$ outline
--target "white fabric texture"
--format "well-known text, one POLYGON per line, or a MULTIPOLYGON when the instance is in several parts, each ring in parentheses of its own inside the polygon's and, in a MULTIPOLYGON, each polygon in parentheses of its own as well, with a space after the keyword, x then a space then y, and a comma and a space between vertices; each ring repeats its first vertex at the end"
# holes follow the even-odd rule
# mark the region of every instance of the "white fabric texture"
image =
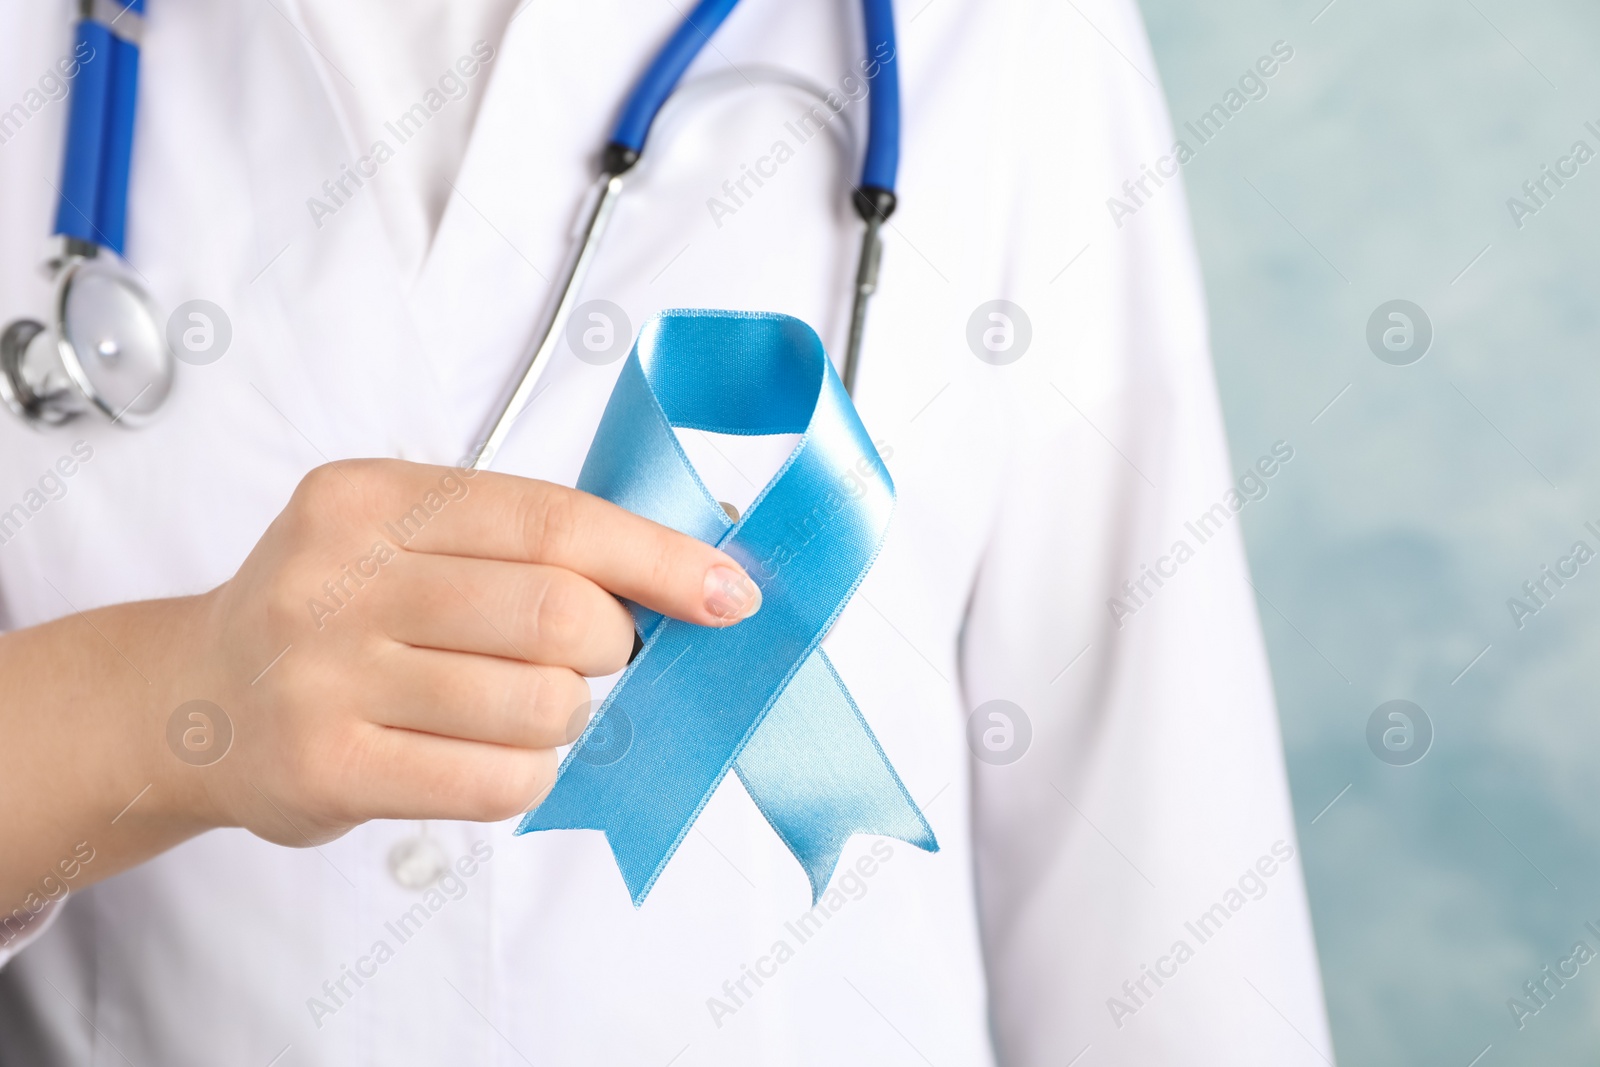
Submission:
POLYGON ((382 141, 395 151, 371 182, 403 277, 416 275, 451 192, 451 184, 461 163, 481 99, 485 76, 463 74, 456 63, 474 55, 474 45, 497 51, 516 0, 302 0, 307 33, 328 69, 328 80, 340 101, 349 133, 363 152, 382 141))
MULTIPOLYGON (((844 862, 889 849, 873 876, 840 889, 818 932, 726 1014, 715 1010, 810 907, 805 877, 732 777, 722 785, 641 909, 633 909, 601 835, 570 831, 512 838, 510 825, 432 824, 452 856, 491 855, 436 898, 396 884, 385 859, 412 824, 369 824, 315 851, 280 849, 239 830, 217 830, 66 900, 53 926, 0 971, 0 1062, 198 1064, 629 1064, 1314 1065, 1332 1057, 1266 661, 1236 518, 1226 507, 1203 544, 1185 531, 1234 485, 1209 358, 1202 295, 1180 180, 1170 180, 1118 229, 1104 203, 1173 139, 1134 0, 941 0, 899 14, 904 133, 899 209, 890 226, 855 399, 897 485, 898 505, 882 554, 823 646, 941 841, 939 854, 857 837, 844 862), (1025 310, 1032 341, 1015 363, 980 360, 968 338, 975 311, 1000 298, 1025 310), (1007 765, 968 740, 968 715, 999 699, 1022 709, 1032 741, 1007 765), (1118 622, 1107 607, 1186 537, 1193 553, 1118 622), (359 985, 346 976, 419 904, 428 919, 359 985)), ((468 449, 533 332, 614 115, 633 79, 681 17, 674 5, 531 5, 513 20, 475 92, 483 95, 459 167, 442 148, 398 210, 362 189, 325 215, 307 204, 367 148, 296 4, 182 4, 151 4, 127 249, 165 308, 202 297, 226 309, 234 338, 224 359, 182 372, 162 421, 137 435, 87 421, 47 435, 0 422, 0 510, 19 500, 76 438, 93 443, 95 459, 0 548, 0 596, 15 627, 107 603, 201 591, 229 578, 306 470, 327 459, 377 455, 449 464, 468 449), (455 172, 436 230, 415 224, 439 174, 455 172)), ((662 118, 583 293, 623 307, 632 330, 663 307, 752 308, 800 315, 839 351, 860 224, 843 193, 858 164, 789 129, 808 102, 782 90, 743 87, 662 118), (791 149, 774 175, 733 200, 726 190, 783 139, 791 149)), ((743 85, 770 64, 846 90, 863 51, 855 6, 743 3, 690 73, 743 85)), ((49 226, 66 109, 51 104, 0 152, 0 315, 36 314, 48 297, 33 256, 49 226)), ((496 469, 572 484, 620 365, 583 362, 564 344, 496 469)), ((0 102, 69 46, 67 0, 9 8, 0 37, 0 102)), ((684 436, 711 492, 743 507, 783 458, 770 442, 684 436)))
POLYGON ((59 902, 52 901, 28 917, 26 921, 13 917, 11 925, 0 926, 0 955, 0 969, 27 946, 37 940, 50 926, 60 912, 59 902))

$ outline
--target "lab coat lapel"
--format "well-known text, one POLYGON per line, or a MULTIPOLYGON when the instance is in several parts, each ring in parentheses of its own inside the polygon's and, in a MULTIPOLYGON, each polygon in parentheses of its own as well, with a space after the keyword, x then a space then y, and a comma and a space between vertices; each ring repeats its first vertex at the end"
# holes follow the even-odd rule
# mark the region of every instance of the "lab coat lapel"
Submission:
POLYGON ((363 153, 353 143, 329 79, 342 76, 312 47, 296 0, 262 7, 241 61, 248 67, 239 123, 260 239, 258 272, 251 285, 264 303, 274 304, 292 358, 269 361, 258 388, 295 430, 328 458, 357 455, 385 455, 451 463, 461 455, 451 430, 454 415, 438 405, 438 385, 412 322, 390 244, 373 197, 354 176, 363 153))
MULTIPOLYGON (((408 303, 450 408, 466 413, 469 437, 481 430, 531 343, 562 270, 585 193, 594 183, 597 153, 631 78, 678 18, 671 5, 641 9, 632 4, 600 2, 579 12, 561 5, 528 5, 513 19, 489 69, 485 94, 455 187, 408 303)), ((563 345, 545 377, 543 392, 495 467, 571 483, 621 362, 599 368, 578 362, 563 345)))

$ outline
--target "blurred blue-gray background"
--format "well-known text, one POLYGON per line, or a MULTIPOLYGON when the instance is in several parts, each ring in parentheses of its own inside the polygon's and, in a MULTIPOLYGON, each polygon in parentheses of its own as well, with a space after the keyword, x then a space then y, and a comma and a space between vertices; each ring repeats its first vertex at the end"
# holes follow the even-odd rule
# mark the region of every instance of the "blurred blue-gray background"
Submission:
POLYGON ((1575 0, 1294 0, 1141 0, 1175 126, 1201 116, 1280 40, 1294 55, 1184 169, 1210 304, 1214 350, 1234 456, 1251 457, 1279 437, 1295 443, 1296 464, 1243 519, 1273 667, 1338 1059, 1343 1065, 1539 1065, 1594 1062, 1600 1045, 1600 939, 1600 843, 1600 562, 1573 547, 1600 551, 1596 420, 1600 399, 1600 221, 1600 34, 1600 6, 1575 0), (1380 360, 1368 343, 1368 320, 1383 303, 1413 301, 1432 323, 1432 346, 1409 366, 1380 360), (1413 701, 1436 733, 1424 759, 1400 767, 1374 753, 1406 750, 1404 728, 1373 749, 1367 722, 1381 703, 1413 701), (1541 568, 1576 571, 1557 585, 1541 568))

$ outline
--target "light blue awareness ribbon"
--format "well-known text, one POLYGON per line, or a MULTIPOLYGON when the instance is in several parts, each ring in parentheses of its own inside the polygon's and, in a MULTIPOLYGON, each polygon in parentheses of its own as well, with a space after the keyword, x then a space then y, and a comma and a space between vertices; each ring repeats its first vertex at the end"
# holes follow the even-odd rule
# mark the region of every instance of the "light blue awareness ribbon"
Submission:
POLYGON ((674 310, 647 322, 625 363, 579 477, 578 488, 720 548, 739 562, 762 589, 762 605, 756 615, 723 630, 682 622, 630 604, 645 644, 569 753, 550 795, 519 824, 518 834, 551 829, 603 830, 636 907, 642 902, 730 767, 762 813, 805 870, 816 902, 828 884, 847 839, 861 833, 894 837, 929 852, 938 850, 932 830, 903 785, 827 657, 818 647, 879 552, 895 501, 892 482, 815 333, 799 319, 781 315, 674 310), (698 479, 674 432, 674 427, 737 435, 801 434, 797 448, 736 524, 698 479))

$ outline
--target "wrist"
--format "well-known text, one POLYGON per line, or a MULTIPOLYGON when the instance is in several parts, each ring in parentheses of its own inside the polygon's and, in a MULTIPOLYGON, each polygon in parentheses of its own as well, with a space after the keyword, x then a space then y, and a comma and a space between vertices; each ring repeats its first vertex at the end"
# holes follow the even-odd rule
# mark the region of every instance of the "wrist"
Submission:
POLYGON ((211 641, 216 600, 214 593, 109 608, 108 639, 121 645, 113 633, 121 632, 138 655, 130 654, 130 664, 140 676, 134 682, 139 694, 129 702, 122 739, 125 756, 113 774, 126 808, 118 823, 133 820, 164 839, 180 840, 226 823, 216 788, 217 768, 231 743, 230 720, 216 721, 222 694, 213 691, 211 641))
POLYGON ((74 888, 90 884, 143 861, 218 823, 203 786, 180 772, 184 767, 167 746, 166 731, 175 695, 190 689, 194 664, 205 662, 204 598, 119 605, 76 614, 0 637, 0 732, 8 743, 0 748, 0 803, 6 812, 5 863, 0 863, 0 906, 34 891, 44 876, 74 878, 74 888))

